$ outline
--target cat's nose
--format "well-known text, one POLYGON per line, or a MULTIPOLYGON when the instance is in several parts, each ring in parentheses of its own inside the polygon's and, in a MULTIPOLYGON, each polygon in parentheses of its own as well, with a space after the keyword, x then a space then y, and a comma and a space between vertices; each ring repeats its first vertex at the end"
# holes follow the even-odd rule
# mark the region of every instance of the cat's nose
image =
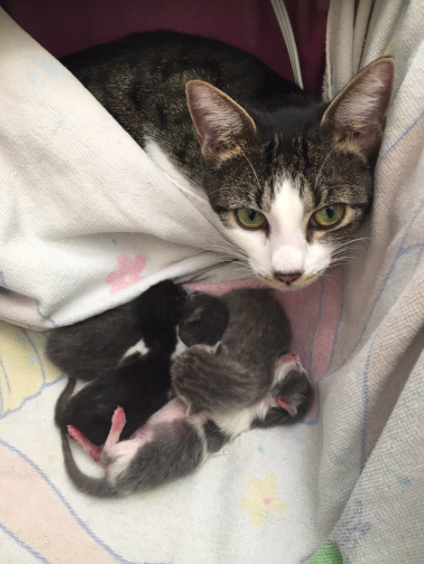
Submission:
POLYGON ((283 273, 277 272, 273 274, 275 277, 289 285, 296 280, 302 275, 302 272, 283 273))

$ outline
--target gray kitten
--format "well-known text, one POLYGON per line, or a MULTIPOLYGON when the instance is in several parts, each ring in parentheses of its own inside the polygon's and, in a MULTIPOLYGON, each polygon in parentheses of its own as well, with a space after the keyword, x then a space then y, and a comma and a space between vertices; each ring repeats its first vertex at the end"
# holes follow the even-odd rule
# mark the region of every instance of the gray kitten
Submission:
POLYGON ((352 239, 356 230, 369 213, 373 194, 373 172, 385 125, 395 72, 393 59, 385 56, 363 69, 330 104, 321 103, 278 75, 252 55, 215 40, 172 32, 159 31, 137 34, 64 57, 61 61, 84 85, 148 154, 161 170, 177 184, 206 195, 212 208, 220 217, 223 234, 238 247, 233 257, 238 260, 241 253, 255 275, 270 286, 284 289, 304 287, 319 277, 337 256, 338 249, 352 239))
POLYGON ((215 347, 197 346, 182 354, 176 360, 172 369, 173 384, 179 397, 191 397, 195 410, 210 411, 216 409, 221 412, 244 408, 254 404, 269 390, 275 373, 275 364, 278 358, 289 353, 292 338, 290 323, 284 311, 272 294, 264 290, 246 289, 237 289, 229 292, 221 297, 229 311, 229 321, 221 342, 215 347))

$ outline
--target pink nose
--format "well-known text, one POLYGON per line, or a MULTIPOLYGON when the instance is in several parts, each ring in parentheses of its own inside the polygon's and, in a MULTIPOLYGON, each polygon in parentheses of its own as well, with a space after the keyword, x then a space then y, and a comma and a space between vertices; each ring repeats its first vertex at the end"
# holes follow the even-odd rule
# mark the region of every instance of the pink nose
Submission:
POLYGON ((289 285, 296 280, 302 275, 302 272, 286 273, 282 273, 276 272, 274 275, 275 277, 289 285))

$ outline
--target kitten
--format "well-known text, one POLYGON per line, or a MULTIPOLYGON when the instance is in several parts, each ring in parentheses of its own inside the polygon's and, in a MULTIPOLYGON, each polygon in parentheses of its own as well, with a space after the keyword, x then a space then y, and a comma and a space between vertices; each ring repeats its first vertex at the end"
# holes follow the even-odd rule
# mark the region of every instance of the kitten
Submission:
POLYGON ((187 295, 185 291, 170 280, 166 280, 153 286, 132 301, 72 325, 53 329, 48 335, 46 352, 50 360, 71 378, 88 381, 113 374, 123 358, 137 352, 146 354, 150 350, 159 347, 166 354, 171 354, 195 343, 215 344, 220 338, 228 320, 228 310, 222 301, 211 295, 194 292, 187 295), (175 327, 179 324, 178 336, 175 327), (196 336, 192 335, 195 328, 196 336))
MULTIPOLYGON (((232 291, 221 297, 229 309, 229 322, 220 343, 213 347, 201 345, 194 346, 183 353, 175 360, 171 370, 173 386, 177 396, 188 404, 190 414, 207 411, 219 426, 231 435, 250 427, 255 419, 263 419, 256 411, 262 399, 276 386, 280 384, 278 366, 279 358, 290 362, 291 329, 289 321, 280 305, 270 293, 262 290, 241 289, 232 291)), ((302 385, 297 389, 295 383, 289 386, 291 399, 285 402, 281 396, 278 405, 283 408, 287 419, 304 415, 305 411, 298 413, 300 406, 309 406, 312 390, 312 386, 307 378, 302 378, 302 385)), ((297 372, 302 373, 300 363, 297 372)))
POLYGON ((283 79, 252 55, 215 40, 170 32, 160 31, 138 34, 64 57, 61 62, 73 73, 147 153, 161 170, 177 184, 206 195, 212 208, 220 217, 223 234, 236 245, 235 259, 242 253, 254 274, 270 286, 283 289, 304 287, 319 277, 337 256, 337 250, 350 241, 370 210, 373 190, 373 170, 379 150, 394 80, 394 61, 389 56, 379 59, 362 70, 330 104, 320 103, 291 83, 283 79))
POLYGON ((155 285, 130 303, 68 328, 62 328, 51 335, 50 352, 54 349, 56 360, 60 359, 62 365, 73 362, 70 383, 61 395, 56 407, 55 422, 64 433, 69 425, 75 427, 97 446, 104 443, 108 435, 112 414, 118 404, 126 410, 127 422, 121 436, 126 440, 154 413, 164 406, 169 399, 171 384, 170 371, 172 357, 178 352, 196 343, 213 345, 221 338, 228 322, 228 309, 225 303, 217 297, 198 293, 186 295, 182 289, 168 280, 155 285), (111 364, 91 382, 71 398, 77 374, 88 381, 93 366, 98 370, 99 361, 103 361, 103 348, 107 349, 107 336, 113 345, 119 340, 123 351, 128 348, 122 357, 113 357, 114 348, 108 358, 111 364), (79 358, 75 352, 82 343, 88 344, 83 338, 90 335, 91 355, 88 349, 79 358), (119 323, 114 328, 116 337, 106 332, 119 318, 119 323), (68 346, 62 350, 59 346, 64 343, 68 346), (177 345, 177 331, 180 341, 177 345))
MULTIPOLYGON (((263 388, 264 393, 243 417, 244 425, 240 426, 240 413, 234 403, 232 415, 223 413, 225 424, 222 428, 218 410, 214 415, 203 412, 192 415, 187 413, 187 406, 178 397, 173 399, 154 415, 128 440, 119 442, 126 423, 125 412, 119 406, 113 414, 110 431, 104 447, 100 451, 81 434, 73 434, 87 453, 106 468, 103 478, 93 478, 84 474, 76 464, 66 435, 62 432, 62 445, 67 473, 76 487, 87 494, 99 497, 112 497, 150 489, 184 476, 192 472, 204 462, 211 454, 221 449, 223 445, 241 433, 256 425, 271 426, 289 422, 285 409, 280 406, 280 395, 290 404, 293 391, 293 380, 299 381, 302 388, 310 386, 309 381, 296 355, 288 355, 279 365, 269 388, 263 388), (289 389, 285 387, 286 375, 290 376, 289 389)), ((299 412, 305 412, 309 403, 310 397, 305 397, 305 405, 299 412)), ((191 373, 187 377, 196 379, 196 374, 191 373)), ((292 417, 293 423, 299 417, 292 417)), ((186 352, 192 351, 197 347, 193 347, 186 352)), ((228 380, 233 376, 228 373, 228 380)))

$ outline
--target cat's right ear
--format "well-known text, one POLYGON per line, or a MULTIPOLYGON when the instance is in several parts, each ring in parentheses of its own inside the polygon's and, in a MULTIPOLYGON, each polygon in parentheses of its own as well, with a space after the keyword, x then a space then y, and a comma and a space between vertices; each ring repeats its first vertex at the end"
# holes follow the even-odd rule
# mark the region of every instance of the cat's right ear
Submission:
POLYGON ((223 349, 223 346, 221 341, 220 341, 214 346, 213 351, 213 355, 216 356, 220 355, 223 349))
POLYGON ((197 322, 201 320, 201 316, 203 311, 203 307, 199 307, 186 319, 184 320, 183 325, 187 326, 197 322))
POLYGON ((321 127, 330 128, 333 134, 333 142, 342 149, 358 153, 367 160, 375 159, 379 150, 386 122, 386 115, 391 97, 395 73, 395 60, 390 57, 383 57, 368 65, 357 75, 351 81, 330 104, 321 120, 321 127))
POLYGON ((201 148, 204 157, 217 163, 226 159, 240 152, 240 147, 247 138, 255 134, 256 128, 254 121, 247 112, 226 94, 210 84, 200 80, 190 80, 186 85, 186 94, 188 107, 197 133, 201 148))

